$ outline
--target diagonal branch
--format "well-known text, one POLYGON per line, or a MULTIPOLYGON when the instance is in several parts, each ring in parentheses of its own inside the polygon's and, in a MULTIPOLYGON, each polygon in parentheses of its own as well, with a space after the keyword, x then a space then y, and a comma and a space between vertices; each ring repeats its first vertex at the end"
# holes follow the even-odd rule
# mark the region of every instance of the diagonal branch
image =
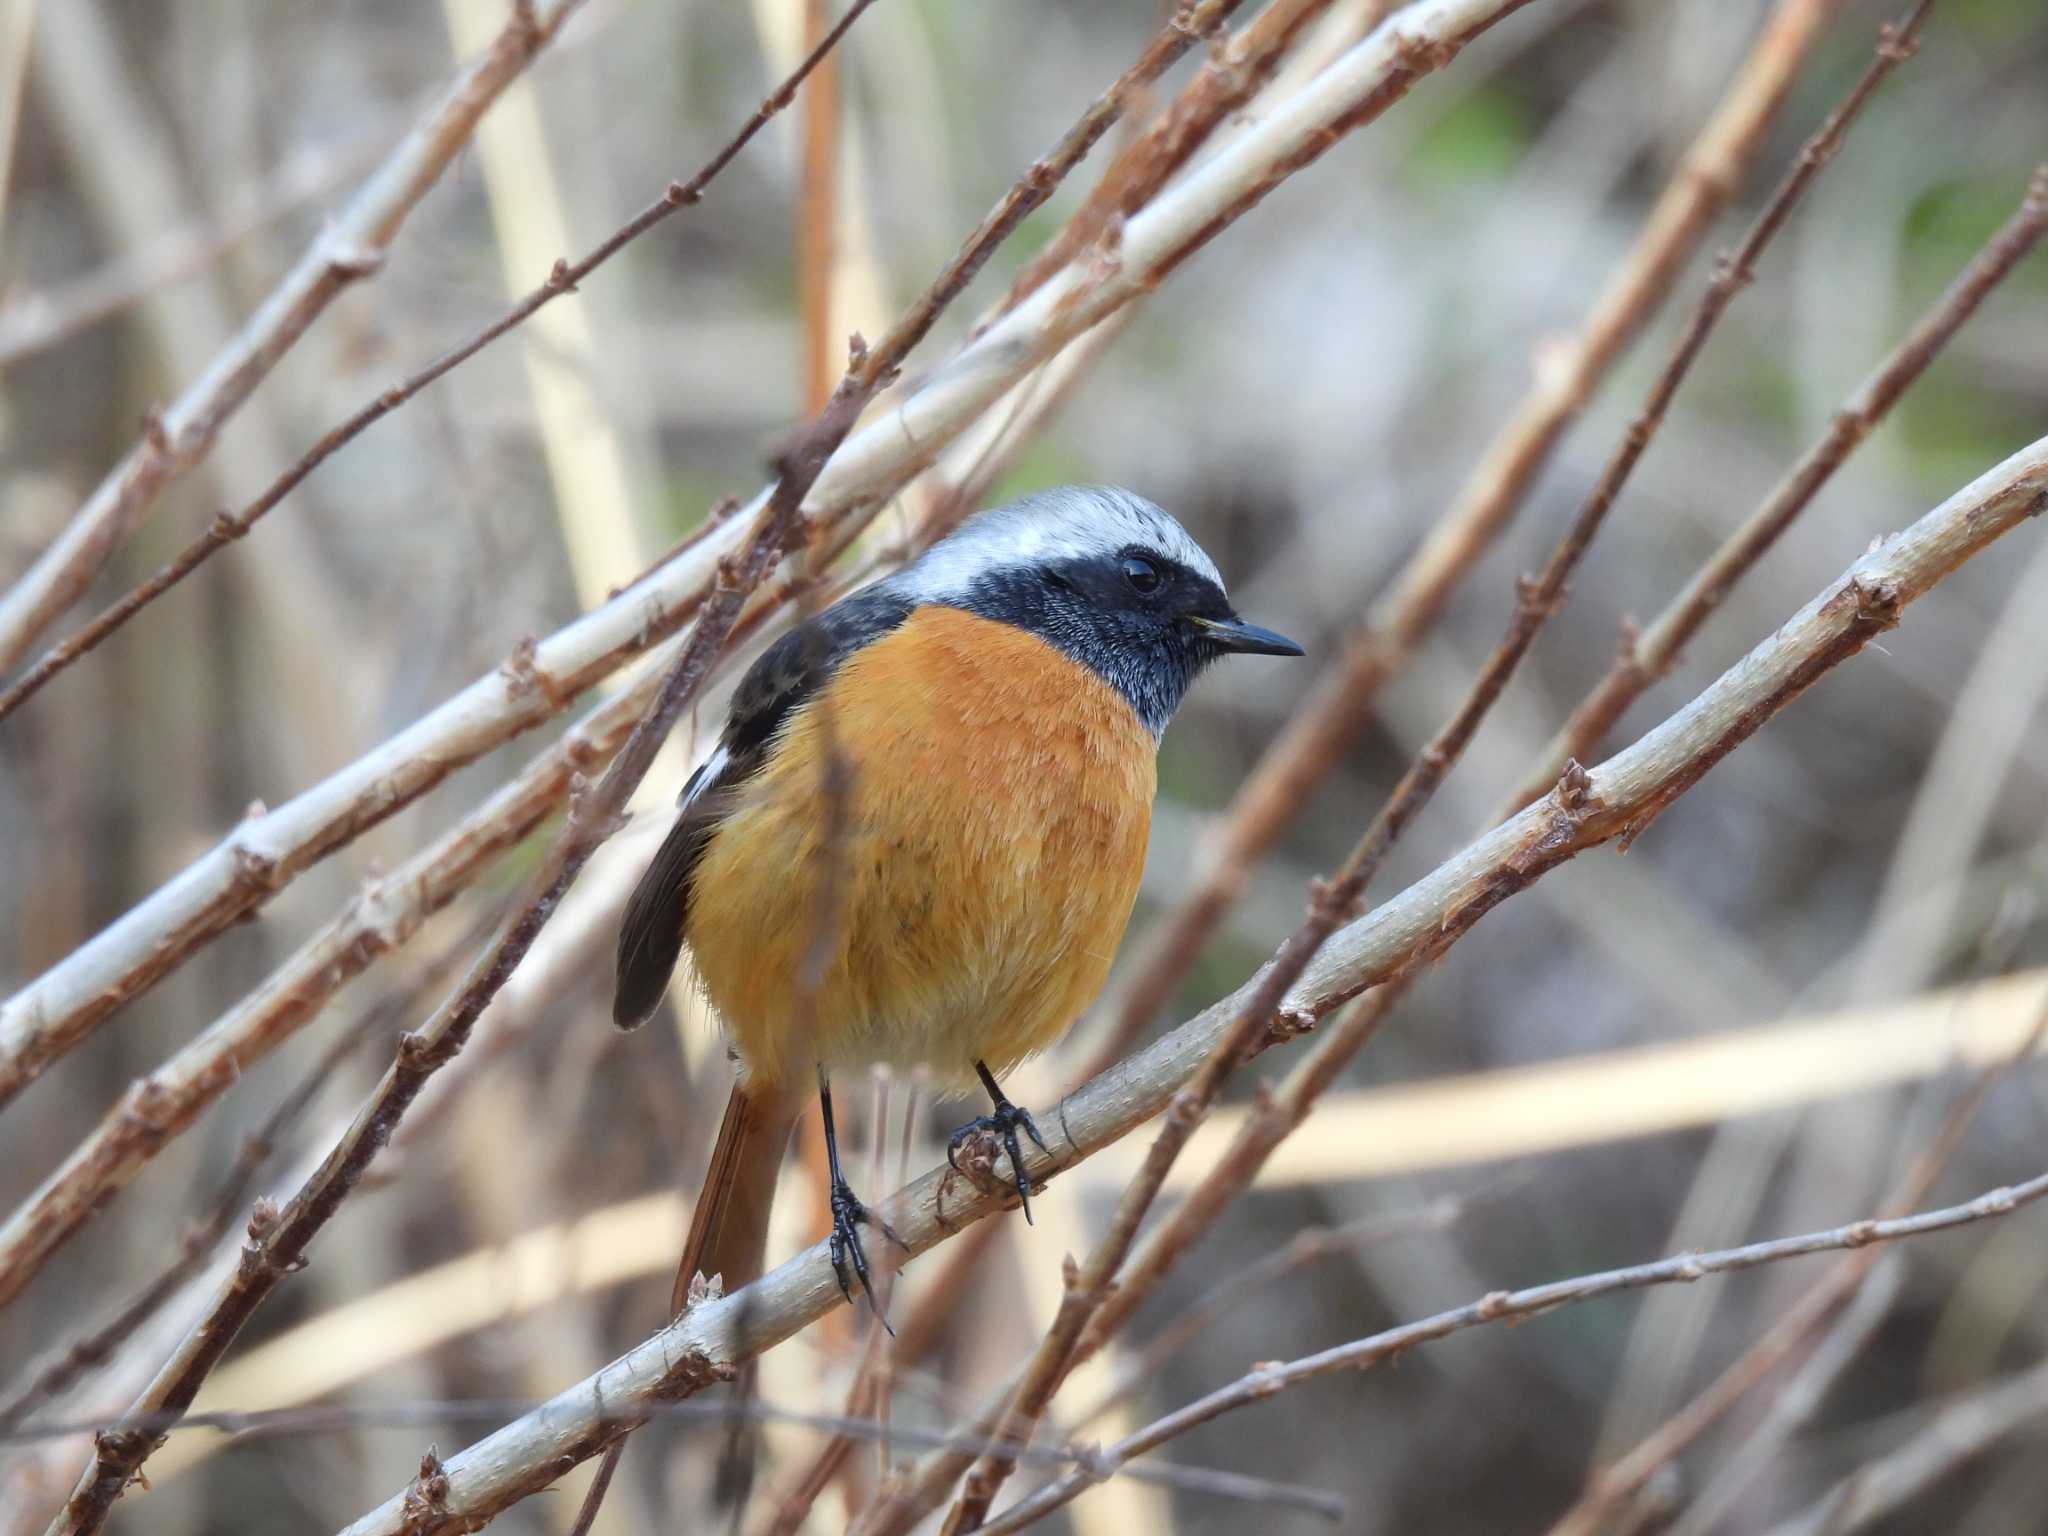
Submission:
POLYGON ((131 1410, 131 1421, 96 1435, 94 1458, 51 1528, 51 1536, 92 1536, 164 1436, 163 1424, 189 1408, 201 1385, 255 1311, 284 1278, 303 1266, 308 1246, 356 1187, 426 1083, 461 1052, 478 1017, 509 979, 597 848, 622 824, 624 808, 681 714, 707 681, 748 597, 802 536, 803 499, 875 390, 890 377, 855 339, 853 364, 835 394, 788 454, 774 493, 741 552, 721 564, 720 581, 655 697, 595 787, 574 800, 566 825, 506 920, 454 993, 421 1029, 401 1037, 393 1064, 326 1160, 282 1210, 259 1203, 239 1263, 206 1317, 193 1329, 131 1410))
POLYGON ((1441 522, 1321 675, 1247 778, 1224 821, 1202 849, 1193 887, 1148 938, 1116 1005, 1114 1023, 1095 1060, 1098 1067, 1120 1057, 1164 1008, 1176 987, 1238 899, 1246 870, 1257 866, 1368 722, 1381 691, 1436 622, 1454 592, 1509 522, 1557 444, 1622 354, 1645 328, 1748 169, 1837 0, 1781 0, 1718 106, 1679 164, 1628 253, 1609 278, 1575 335, 1546 344, 1529 392, 1492 441, 1441 522))
POLYGON ((513 6, 507 22, 490 47, 461 70, 422 121, 378 168, 339 217, 325 228, 231 342, 170 406, 147 417, 142 436, 95 490, 52 545, 0 599, 0 674, 13 669, 51 622, 82 594, 103 565, 140 525, 165 487, 208 455, 219 431, 334 298, 347 286, 378 271, 400 226, 463 147, 484 113, 553 38, 583 0, 542 0, 513 6))
MULTIPOLYGON (((1852 119, 1855 105, 1868 98, 1868 83, 1897 57, 1899 43, 1910 44, 1924 7, 1895 33, 1888 27, 1870 73, 1812 140, 1735 253, 1718 269, 1650 393, 1649 402, 1628 430, 1576 522, 1552 555, 1552 566, 1525 594, 1507 634, 1474 683, 1465 705, 1421 752, 1390 803, 1426 794, 1470 738, 1473 727, 1533 638, 1532 621, 1560 598, 1573 567, 1649 439, 1712 325, 1735 292, 1736 275, 1747 270, 1852 119)), ((1275 1149, 1307 1119, 1317 1101, 1376 1032, 1405 989, 1399 984, 1376 990, 1341 1013, 1276 1090, 1264 1096, 1217 1167, 1145 1240, 1083 1341, 1083 1353, 1092 1352, 1153 1295, 1173 1265, 1210 1228, 1226 1206, 1248 1188, 1275 1149)), ((1576 759, 1567 759, 1550 778, 1551 785, 1573 772, 1576 759)), ((2002 251, 2019 243, 2000 235, 1991 248, 2002 251)), ((1944 343, 1956 326, 1938 332, 1944 343)), ((2015 252, 2000 273, 2019 258, 2015 252)))
MULTIPOLYGON (((1807 687, 1899 621, 1904 610, 1968 559, 2048 506, 2048 438, 1996 466, 1905 530, 1872 548, 1794 617, 1677 714, 1592 772, 1583 772, 1375 910, 1340 929, 1284 1000, 1284 1015, 1300 1024, 1314 1023, 1365 989, 1411 973, 1449 949, 1492 908, 1583 850, 1641 835, 1658 814, 1807 687)), ((733 1296, 707 1300, 618 1360, 447 1462, 446 1513, 408 1530, 412 1536, 473 1526, 544 1486, 628 1429, 643 1404, 690 1396, 736 1365, 790 1336, 840 1302, 822 1242, 733 1296)), ((1083 1086, 1059 1105, 1051 1153, 1026 1153, 1028 1175, 1040 1181, 1120 1138, 1159 1112, 1229 1034, 1260 987, 1257 977, 1237 993, 1083 1086)), ((941 1167, 886 1202, 882 1212, 915 1254, 927 1251, 1001 1207, 1001 1192, 977 1189, 941 1167)), ((406 1515, 401 1495, 349 1527, 349 1536, 397 1536, 406 1515)))
POLYGON ((1682 1254, 1651 1263, 1581 1276, 1512 1292, 1493 1292, 1464 1306, 1293 1361, 1265 1365, 1148 1426, 1106 1450, 1097 1461, 1073 1470, 1012 1508, 986 1528, 991 1536, 1021 1530, 1062 1506, 1130 1460, 1224 1414, 1259 1403, 1288 1388, 1337 1372, 1371 1369, 1418 1345, 1485 1324, 1525 1320, 1560 1308, 1656 1285, 1684 1283, 1821 1253, 1849 1250, 1874 1251, 1875 1246, 2006 1216, 2048 1196, 2048 1173, 2023 1183, 1991 1190, 1963 1204, 1894 1219, 1864 1219, 1838 1228, 1707 1253, 1682 1254))
POLYGON ((1576 708, 1531 775, 1516 792, 1516 808, 1541 794, 1567 759, 1589 757, 1635 700, 1672 670, 1691 639, 1933 361, 2005 277, 2031 254, 2048 228, 2048 166, 2037 169, 2020 207, 1984 246, 1871 375, 1833 415, 1827 427, 1766 499, 1699 569, 1644 633, 1628 633, 1610 670, 1576 708))
MULTIPOLYGON (((263 816, 249 818, 208 854, 0 1006, 0 1107, 113 1012, 150 987, 309 867, 487 751, 560 712, 575 695, 692 617, 715 567, 740 536, 737 522, 718 527, 608 604, 517 654, 374 751, 263 816)), ((1350 131, 1379 116, 1424 75, 1447 65, 1468 41, 1530 0, 1419 0, 1311 80, 1217 156, 1125 223, 1118 247, 1084 270, 1064 272, 840 448, 807 502, 822 523, 857 523, 921 470, 1024 376, 1116 311, 1146 294, 1196 251, 1350 131)), ((991 250, 1056 184, 1057 161, 1033 166, 897 327, 910 348, 991 250)), ((874 354, 895 361, 886 337, 874 354)), ((765 491, 745 509, 751 515, 765 505, 765 491)))
MULTIPOLYGON (((1570 582, 1726 309, 1753 277, 1754 265, 1820 170, 1832 157, 1861 107, 1897 61, 1906 57, 1931 0, 1922 0, 1902 29, 1886 31, 1870 69, 1802 151, 1735 251, 1719 263, 1633 421, 1538 577, 1523 579, 1506 632, 1443 727, 1416 756, 1341 869, 1315 892, 1308 919, 1283 947, 1237 1024, 1174 1102, 1173 1110, 1085 1269, 1069 1270, 1064 1304, 1029 1367, 1002 1436, 971 1474, 946 1525, 946 1536, 978 1528, 1014 1463, 1011 1451, 1028 1440, 1083 1348, 1090 1352, 1155 1291, 1167 1272, 1233 1196, 1242 1192, 1277 1139, 1300 1123, 1317 1092, 1367 1037, 1349 1021, 1312 1053, 1325 1069, 1289 1110, 1255 1117, 1224 1166, 1152 1234, 1138 1263, 1119 1275, 1169 1167, 1252 1040, 1269 1028, 1282 998, 1361 897, 1389 852, 1456 764, 1552 615, 1562 606, 1570 582)), ((1387 1006, 1384 992, 1372 1008, 1375 1023, 1387 1006)))

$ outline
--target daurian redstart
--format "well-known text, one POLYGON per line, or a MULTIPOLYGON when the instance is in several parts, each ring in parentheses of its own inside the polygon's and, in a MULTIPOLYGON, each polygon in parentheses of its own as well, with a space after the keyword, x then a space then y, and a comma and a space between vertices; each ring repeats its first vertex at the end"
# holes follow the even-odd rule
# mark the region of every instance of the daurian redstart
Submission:
POLYGON ((727 1293, 761 1274, 777 1171, 815 1075, 830 1165, 833 1265, 850 1302, 848 1264, 865 1289, 869 1272, 859 1227, 871 1218, 841 1176, 828 1087, 832 1071, 877 1063, 926 1068, 941 1085, 983 1084, 994 1108, 952 1140, 986 1128, 1002 1139, 1029 1216, 1018 1130, 1045 1146, 1030 1118, 1001 1092, 999 1075, 1061 1037, 1102 987, 1132 909, 1145 862, 1159 739, 1198 672, 1224 653, 1302 654, 1294 642, 1236 617, 1214 564, 1173 518, 1138 495, 1112 488, 1058 488, 975 516, 905 569, 838 602, 772 644, 738 683, 719 745, 684 787, 679 816, 627 905, 618 948, 614 1021, 633 1029, 656 1009, 685 942, 739 1066, 676 1282, 678 1310, 692 1274, 721 1275, 727 1293), (820 882, 830 878, 839 916, 824 927, 820 882), (809 955, 821 929, 828 935, 823 967, 809 955), (835 752, 841 788, 827 790, 835 752))

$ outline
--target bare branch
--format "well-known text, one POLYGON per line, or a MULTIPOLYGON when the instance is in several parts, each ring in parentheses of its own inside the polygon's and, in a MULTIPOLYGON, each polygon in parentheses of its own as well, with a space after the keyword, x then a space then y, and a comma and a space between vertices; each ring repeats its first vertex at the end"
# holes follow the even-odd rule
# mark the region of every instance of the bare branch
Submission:
POLYGON ((0 695, 1 721, 58 675, 217 553, 243 537, 324 462, 368 428, 563 295, 576 292, 579 284, 620 250, 677 211, 700 202, 710 183, 793 97, 798 87, 874 0, 854 0, 844 16, 718 152, 686 181, 671 183, 663 194, 574 263, 559 260, 545 280, 483 329, 374 398, 319 439, 239 514, 220 513, 199 538, 189 543, 161 569, 48 652, 0 695))
MULTIPOLYGON (((1798 694, 1900 619, 1904 609, 1980 550, 2048 506, 2048 438, 1991 470, 1907 529, 1869 550, 1839 579, 1678 714, 1555 796, 1529 808, 1334 937, 1283 1001, 1284 1014, 1308 1024, 1349 998, 1434 960, 1500 902, 1588 847, 1640 835, 1661 811, 1798 694)), ((790 1336, 840 1301, 822 1242, 731 1297, 707 1300, 603 1370, 446 1463, 450 1512, 430 1532, 481 1521, 555 1479, 567 1467, 598 1452, 631 1422, 639 1404, 691 1395, 721 1372, 790 1336)), ((1027 1175, 1038 1182, 1115 1141, 1158 1112, 1231 1032, 1260 986, 1254 982, 1067 1097, 1051 1118, 1060 1128, 1050 1153, 1026 1153, 1027 1175)), ((1000 1207, 1001 1198, 939 1168, 885 1203, 881 1213, 919 1254, 1000 1207)), ((351 1536, 398 1532, 402 1501, 395 1498, 349 1528, 351 1536)))
MULTIPOLYGON (((1274 1146, 1304 1120, 1316 1097, 1377 1027, 1400 989, 1387 989, 1341 1021, 1291 1077, 1285 1107, 1266 1097, 1220 1167, 1150 1235, 1139 1258, 1118 1274, 1171 1159, 1212 1100, 1223 1075, 1257 1034, 1269 1028, 1280 1001, 1341 921, 1351 916, 1377 870, 1460 758, 1551 616, 1563 605, 1570 582, 1720 319, 1753 272, 1754 264, 1828 159, 1899 49, 1888 47, 1794 162, 1734 253, 1717 267, 1630 426, 1539 575, 1522 579, 1506 632, 1445 724, 1414 758, 1343 867, 1316 891, 1309 918, 1276 957, 1239 1026, 1183 1094, 1113 1222, 1035 1359, 1002 1440, 970 1477, 947 1526, 947 1535, 978 1528, 1008 1470, 1000 1448, 1025 1441, 1075 1359, 1096 1349, 1155 1292, 1167 1273, 1253 1178, 1274 1146)), ((1555 781, 1562 804, 1581 789, 1584 773, 1574 763, 1555 781)), ((1923 4, 1900 37, 1907 47, 1926 8, 1923 4)))
POLYGON ((1365 624, 1354 630, 1246 779, 1226 818, 1204 845, 1192 888, 1146 941, 1117 1005, 1115 1020, 1094 1061, 1095 1070, 1122 1056, 1157 1015, 1236 901, 1247 869, 1257 866, 1371 717, 1380 691, 1435 622, 1455 590, 1511 518, 1560 438, 1620 356, 1648 323, 1758 153, 1766 133, 1834 5, 1834 0, 1781 0, 1710 120, 1683 158, 1628 254, 1614 271, 1575 336, 1546 343, 1530 391, 1491 444, 1443 520, 1393 581, 1365 624))
MULTIPOLYGON (((720 581, 655 697, 593 790, 573 801, 568 822, 522 897, 454 994, 420 1030, 401 1037, 395 1060, 326 1161, 281 1211, 260 1202, 235 1271, 209 1313, 188 1335, 132 1411, 148 1418, 182 1413, 255 1310, 285 1277, 304 1265, 307 1247, 352 1191, 429 1079, 461 1051, 478 1017, 516 969, 592 855, 622 822, 624 807, 684 709, 708 679, 750 592, 764 581, 802 532, 802 500, 886 374, 879 374, 856 337, 852 365, 835 395, 788 454, 771 498, 742 551, 721 565, 720 581)), ((95 1436, 95 1456, 51 1530, 51 1536, 92 1536, 163 1437, 163 1431, 123 1425, 95 1436)))
POLYGON ((1687 1254, 1511 1292, 1493 1292, 1467 1305, 1293 1361, 1267 1365, 1159 1420, 1104 1451, 1099 1466, 1073 1472, 1015 1506, 985 1528, 993 1536, 1022 1529, 1069 1502, 1111 1469, 1223 1414, 1264 1401, 1280 1391, 1337 1371, 1370 1369, 1416 1346, 1480 1325, 1529 1318, 1566 1306, 1656 1285, 1683 1283, 1824 1252, 1857 1250, 2005 1216, 2048 1195, 2048 1173, 2023 1183, 1991 1190, 1964 1204, 1890 1220, 1865 1219, 1834 1229, 1701 1254, 1687 1254))
POLYGON ((373 174, 346 209, 321 233, 222 353, 173 403, 151 417, 140 437, 34 565, 0 597, 0 674, 19 664, 42 631, 84 592, 97 572, 141 523, 166 485, 206 457, 220 429, 329 304, 347 286, 378 271, 401 224, 467 142, 481 116, 551 40, 582 0, 543 0, 515 8, 490 48, 463 68, 419 124, 373 174))
POLYGON ((1938 355, 1996 287, 2035 249, 2048 225, 2048 166, 2036 171, 2023 202, 1857 391, 1832 415, 1828 427, 1745 522, 1729 536, 1645 632, 1628 634, 1612 667, 1574 711, 1527 781, 1516 792, 1514 809, 1541 794, 1567 760, 1589 756, 1640 695, 1671 671, 1690 640, 1938 355))
MULTIPOLYGON (((163 888, 0 1006, 0 1107, 113 1011, 149 987, 307 868, 489 749, 559 712, 580 691, 694 614, 712 569, 737 539, 736 523, 718 528, 614 600, 514 658, 519 664, 479 680, 376 750, 261 818, 252 818, 163 888)), ((808 512, 822 523, 847 520, 877 507, 1031 370, 1155 284, 1285 179, 1400 98, 1422 74, 1445 65, 1474 36, 1530 0, 1421 0, 1334 63, 1210 162, 1128 222, 1116 265, 1053 280, 892 410, 846 441, 808 500, 808 512)), ((1052 187, 1034 168, 1011 193, 870 357, 870 366, 894 366, 934 323, 944 296, 957 295, 999 241, 1052 187)), ((746 510, 759 511, 765 491, 746 510)))

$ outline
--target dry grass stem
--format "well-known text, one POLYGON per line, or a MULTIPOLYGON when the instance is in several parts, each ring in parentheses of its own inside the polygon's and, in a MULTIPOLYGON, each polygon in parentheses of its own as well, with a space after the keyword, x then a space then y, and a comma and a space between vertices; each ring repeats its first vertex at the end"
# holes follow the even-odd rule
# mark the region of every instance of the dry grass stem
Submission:
POLYGON ((206 457, 222 427, 342 289, 378 271, 401 224, 467 142, 484 112, 554 37, 582 0, 537 0, 515 6, 492 46, 462 69, 419 124, 384 161, 343 212, 330 222, 221 355, 168 406, 149 415, 139 438, 42 555, 0 598, 0 674, 14 669, 45 629, 84 592, 98 571, 142 522, 167 484, 206 457))

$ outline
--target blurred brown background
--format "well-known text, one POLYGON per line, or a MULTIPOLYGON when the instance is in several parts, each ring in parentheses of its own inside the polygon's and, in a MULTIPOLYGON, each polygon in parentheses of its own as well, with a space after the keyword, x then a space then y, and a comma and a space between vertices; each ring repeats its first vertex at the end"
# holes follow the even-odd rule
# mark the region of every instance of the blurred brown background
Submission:
MULTIPOLYGON (((724 497, 749 494, 802 408, 796 119, 776 121, 700 207, 636 245, 524 330, 482 354, 336 457, 244 543, 0 726, 0 992, 33 978, 212 846, 252 802, 278 804, 628 580, 724 497)), ((1127 484, 1177 513, 1215 554, 1245 612, 1328 653, 1438 516, 1527 388, 1547 338, 1576 325, 1755 36, 1766 6, 1540 0, 1281 189, 1137 309, 997 494, 1073 480, 1127 484)), ((1890 636, 1717 768, 1624 858, 1601 852, 1507 904, 1428 977, 1361 1059, 1344 1091, 1553 1063, 1900 1002, 1932 988, 2043 964, 2048 556, 2036 531, 1949 581, 1890 636)), ((0 581, 28 565, 131 439, 214 352, 502 12, 496 3, 158 7, 130 0, 0 4, 0 581)), ((710 1024, 618 1038, 604 1025, 602 920, 521 1002, 520 1024, 461 1074, 460 1092, 423 1108, 214 1380, 203 1406, 544 1397, 642 1337, 660 1318, 678 1216, 655 1205, 576 1239, 550 1226, 695 1181, 725 1068, 710 1024)), ((1914 1067, 1848 1095, 1762 1037, 1723 1075, 1647 1056, 1636 1094, 1654 1102, 1660 1071, 1726 1111, 1612 1140, 1615 1088, 1563 1069, 1520 1098, 1478 1096, 1456 1118, 1500 1134, 1511 1156, 1333 1102, 1302 1134, 1311 1151, 1239 1206, 1138 1322, 1139 1341, 1300 1229, 1470 1197, 1455 1219, 1340 1250, 1285 1274, 1161 1365, 1123 1414, 1126 1428, 1234 1376, 1491 1290, 1834 1223, 1873 1210, 1963 1079, 1914 1067), (1793 1105, 1758 1112, 1757 1093, 1794 1071, 1793 1105)), ((1731 312, 1574 587, 1574 598, 1429 812, 1400 846, 1379 895, 1436 864, 1469 836, 1609 660, 1622 616, 1654 613, 2017 202, 2048 141, 2048 14, 2017 0, 1947 0, 1731 312)), ((92 609, 147 574, 224 506, 243 504, 315 436, 583 251, 731 133, 789 67, 800 6, 591 1, 425 199, 375 278, 346 292, 93 590, 92 609)), ((1339 1377, 1179 1442, 1166 1456, 1341 1493, 1347 1530, 1532 1532, 1771 1323, 1818 1274, 1817 1262, 1574 1309, 1459 1337, 1365 1377, 1339 1377)), ((1031 157, 1045 149, 1158 23, 1153 4, 882 0, 842 50, 836 327, 887 325, 1031 157)), ((1839 5, 1733 206, 1644 339, 1607 379, 1513 526, 1387 693, 1366 734, 1185 982, 1174 1019, 1234 987, 1298 921, 1312 874, 1327 870, 1458 695, 1635 408, 1714 252, 1864 65, 1885 6, 1839 5)), ((258 1179, 285 1191, 438 994, 371 1006, 462 943, 536 858, 536 841, 246 1078, 0 1313, 0 1385, 128 1296, 172 1257, 250 1132, 351 1031, 364 1041, 336 1067, 258 1179)), ((2021 269, 1630 717, 1616 745, 1690 698, 1856 556, 2036 435, 2048 417, 2048 262, 2021 269)), ((1772 1531, 1857 1465, 1905 1441, 1956 1397, 2037 1364, 2048 1237, 2036 1215, 1923 1241, 1886 1258, 1862 1343, 1784 1441, 1698 1530, 1772 1531)), ((0 1113, 0 1198, 12 1209, 135 1079, 244 995, 372 872, 398 862, 503 781, 539 744, 522 737, 293 883, 0 1113)), ((334 1528, 402 1486, 427 1441, 462 1446, 490 1425, 408 1420, 238 1443, 182 1434, 115 1528, 166 1533, 334 1528)), ((1085 1251, 1122 1182, 1115 1158, 1055 1183, 1037 1226, 1007 1222, 939 1350, 897 1383, 900 1422, 949 1426, 1043 1329, 1058 1296, 1058 1259, 1085 1251)), ((1206 680, 1165 742, 1149 884, 1132 940, 1183 882, 1206 818, 1226 801, 1314 675, 1307 667, 1231 667, 1206 680)), ((2017 1532, 2048 1507, 2048 1393, 1987 1451, 1890 1514, 1882 1528, 2017 1532)), ((1937 1201, 2038 1172, 2045 1104, 2032 1073, 1995 1089, 1936 1191, 1937 1201)), ((1312 1517, 1114 1483, 1056 1519, 1079 1531, 1313 1529, 1312 1517)), ((657 1428, 630 1458, 607 1528, 691 1528, 707 1432, 657 1428)), ((764 1372, 769 1401, 831 1411, 841 1402, 866 1321, 841 1315, 776 1353, 764 1372)), ((38 1529, 81 1444, 0 1446, 0 1528, 38 1529)), ((1073 205, 1086 178, 1029 222, 911 371, 930 367, 1073 205)), ((1780 1400, 1771 1390, 1684 1461, 1664 1493, 1690 1503, 1780 1400)), ((1913 1030, 1842 1037, 1843 1075, 1886 1075, 1913 1030)), ((120 1361, 61 1405, 67 1418, 117 1408, 141 1383, 120 1361)), ((1016 1092, 1047 1103, 1094 1043, 1088 1023, 1016 1092)), ((921 1110, 909 1164, 928 1167, 960 1105, 921 1110)), ((569 1495, 529 1501, 506 1531, 565 1529, 569 1495)), ((778 1254, 816 1236, 815 1207, 790 1198, 778 1254)), ((1068 1388, 1055 1414, 1080 1408, 1115 1376, 1119 1358, 1068 1388)), ((777 1429, 768 1477, 799 1464, 814 1441, 777 1429)), ((1968 1009, 1935 1003, 1917 1031, 1953 1032, 1968 1009)), ((650 808, 676 789, 680 757, 649 781, 650 808)), ((135 1341, 161 1353, 181 1302, 135 1341)))

